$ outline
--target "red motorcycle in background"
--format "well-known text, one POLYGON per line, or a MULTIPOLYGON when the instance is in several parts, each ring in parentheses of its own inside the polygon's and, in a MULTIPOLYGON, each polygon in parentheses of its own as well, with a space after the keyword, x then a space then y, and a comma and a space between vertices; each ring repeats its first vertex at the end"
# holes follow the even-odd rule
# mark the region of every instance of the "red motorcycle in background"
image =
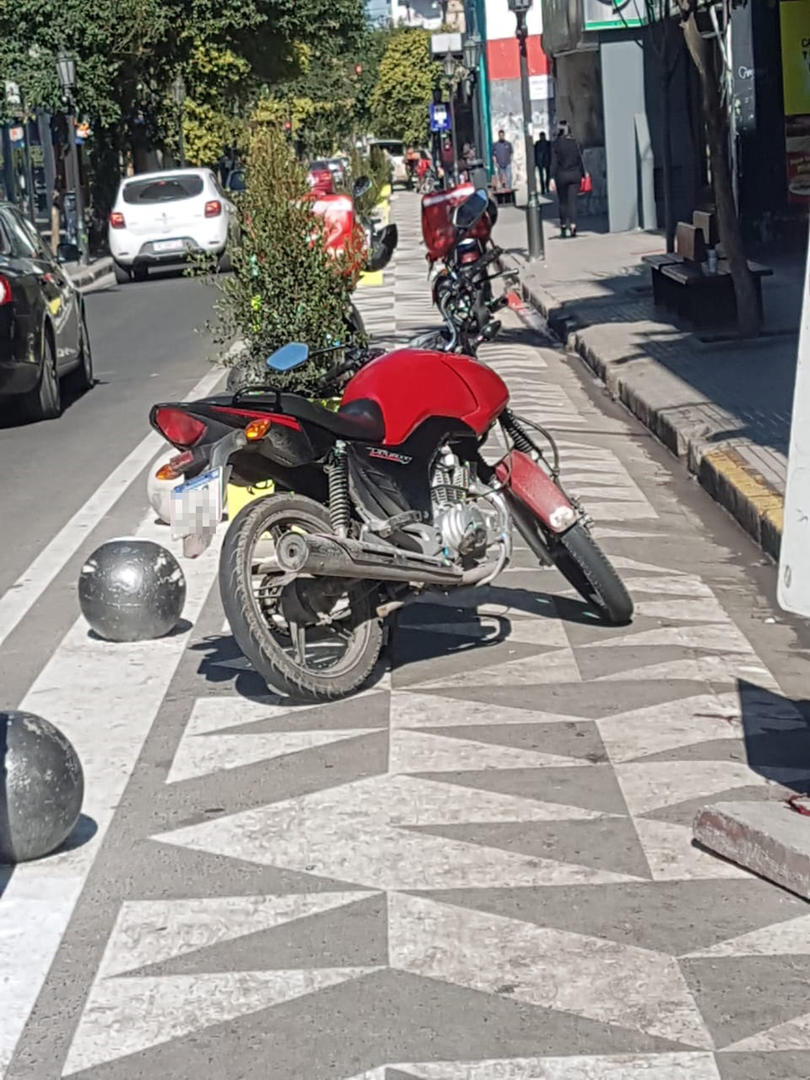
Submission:
MULTIPOLYGON (((633 605, 620 579, 591 536, 585 515, 559 484, 559 462, 547 463, 532 435, 537 426, 510 412, 508 387, 492 369, 470 357, 406 347, 369 361, 367 355, 350 353, 331 372, 335 380, 352 370, 338 412, 269 385, 194 402, 155 405, 149 417, 153 426, 181 452, 169 463, 168 474, 187 479, 172 492, 172 528, 190 553, 205 550, 221 517, 226 481, 245 485, 272 478, 277 493, 249 504, 230 523, 220 556, 220 591, 231 629, 240 648, 272 689, 300 700, 326 701, 357 691, 371 674, 382 649, 384 619, 426 589, 448 590, 491 583, 510 561, 514 528, 542 563, 554 564, 609 624, 630 620, 633 605), (493 465, 481 453, 488 436, 497 425, 507 439, 508 451, 493 465)), ((487 212, 487 196, 482 191, 471 195, 454 210, 455 246, 460 246, 487 212)), ((267 360, 271 371, 288 371, 308 360, 308 346, 292 342, 267 360)))
POLYGON ((494 339, 502 326, 494 317, 494 313, 506 304, 506 292, 495 298, 491 281, 498 276, 514 276, 511 270, 490 275, 490 267, 501 259, 503 252, 492 240, 492 230, 497 220, 497 206, 482 189, 477 195, 487 200, 486 210, 474 227, 459 241, 454 224, 454 215, 457 209, 477 192, 472 183, 465 183, 454 188, 424 195, 422 199, 422 233, 427 252, 433 301, 442 316, 444 328, 423 336, 421 343, 427 347, 474 356, 480 344, 494 339))

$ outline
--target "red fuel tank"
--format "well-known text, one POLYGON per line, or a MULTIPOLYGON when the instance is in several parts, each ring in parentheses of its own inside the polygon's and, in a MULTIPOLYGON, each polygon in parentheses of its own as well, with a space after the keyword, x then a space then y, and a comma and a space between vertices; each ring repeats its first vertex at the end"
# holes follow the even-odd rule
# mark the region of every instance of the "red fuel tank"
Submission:
POLYGON ((360 399, 373 400, 381 408, 385 423, 385 446, 397 446, 405 442, 421 423, 432 417, 450 417, 464 421, 477 435, 482 436, 507 404, 509 396, 507 386, 492 369, 472 358, 432 351, 403 348, 379 357, 360 370, 347 385, 342 400, 343 404, 360 399))

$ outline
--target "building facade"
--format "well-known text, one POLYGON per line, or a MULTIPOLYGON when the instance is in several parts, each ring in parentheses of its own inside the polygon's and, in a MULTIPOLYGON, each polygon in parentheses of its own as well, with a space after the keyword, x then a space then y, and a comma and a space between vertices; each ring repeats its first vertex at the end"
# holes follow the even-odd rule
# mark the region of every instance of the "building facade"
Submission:
MULTIPOLYGON (((473 0, 467 4, 467 24, 484 42, 481 78, 479 82, 486 145, 482 148, 489 160, 492 144, 501 128, 514 147, 513 182, 522 185, 526 180, 526 168, 520 76, 519 46, 516 36, 516 17, 509 9, 507 0, 473 0)), ((542 49, 542 14, 540 1, 536 0, 527 16, 528 37, 527 45, 532 113, 530 125, 533 139, 542 131, 550 133, 554 115, 554 84, 549 63, 542 49)))

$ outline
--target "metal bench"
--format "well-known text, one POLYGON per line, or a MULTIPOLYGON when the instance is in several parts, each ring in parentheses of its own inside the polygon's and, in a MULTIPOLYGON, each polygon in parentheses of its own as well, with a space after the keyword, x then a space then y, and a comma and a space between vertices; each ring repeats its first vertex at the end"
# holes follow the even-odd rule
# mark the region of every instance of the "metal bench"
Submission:
MULTIPOLYGON (((730 269, 727 260, 719 260, 716 273, 708 274, 704 267, 686 263, 672 264, 662 267, 661 272, 667 281, 672 282, 677 291, 674 295, 675 307, 679 314, 690 320, 697 328, 733 322, 737 317, 736 295, 730 269)), ((757 305, 761 319, 763 314, 761 279, 772 274, 772 269, 749 260, 748 267, 754 279, 757 305)))
POLYGON ((676 226, 675 245, 675 252, 644 256, 641 261, 651 267, 651 273, 654 303, 658 306, 677 307, 678 296, 671 284, 671 279, 663 272, 669 267, 676 265, 695 269, 706 260, 706 249, 703 231, 695 225, 681 222, 676 226))
MULTIPOLYGON (((694 211, 692 224, 679 222, 676 228, 676 252, 642 257, 642 261, 651 268, 654 303, 672 309, 700 328, 734 321, 736 317, 736 298, 729 266, 717 242, 716 218, 707 211, 694 211), (720 256, 715 273, 708 273, 706 259, 707 245, 713 246, 720 256)), ((749 260, 748 267, 754 277, 758 305, 762 316, 761 278, 772 274, 772 269, 749 260)))

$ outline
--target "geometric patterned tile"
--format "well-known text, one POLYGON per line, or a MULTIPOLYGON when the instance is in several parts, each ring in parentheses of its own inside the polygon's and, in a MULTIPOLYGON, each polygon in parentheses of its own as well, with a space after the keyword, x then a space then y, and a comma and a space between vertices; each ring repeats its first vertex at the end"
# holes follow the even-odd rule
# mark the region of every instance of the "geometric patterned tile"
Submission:
POLYGON ((810 982, 810 957, 713 957, 685 958, 680 961, 680 968, 696 999, 702 1015, 718 1049, 731 1048, 746 1050, 810 1048, 810 1023, 808 1019, 807 987, 810 982), (788 1028, 775 1035, 762 1035, 772 1029, 782 1029, 784 1024, 788 1028), (733 995, 733 1009, 729 1009, 731 988, 738 989, 733 995), (760 1043, 750 1043, 751 1037, 759 1037, 760 1043))
POLYGON ((493 993, 506 993, 513 998, 651 1034, 698 1049, 711 1048, 711 1040, 675 961, 659 954, 580 935, 534 927, 499 916, 485 915, 418 897, 393 894, 389 897, 390 922, 389 937, 392 966, 426 977, 493 993))

